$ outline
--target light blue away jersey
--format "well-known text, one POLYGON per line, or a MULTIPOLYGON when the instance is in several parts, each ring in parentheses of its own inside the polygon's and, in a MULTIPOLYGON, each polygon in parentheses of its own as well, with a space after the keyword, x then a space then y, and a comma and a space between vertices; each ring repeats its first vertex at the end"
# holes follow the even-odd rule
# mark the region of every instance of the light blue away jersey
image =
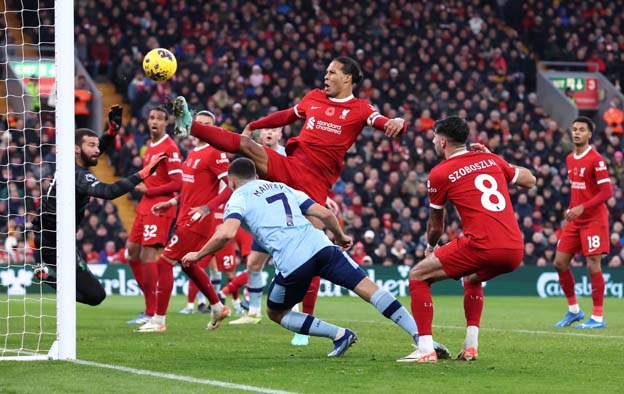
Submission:
POLYGON ((276 268, 285 277, 297 269, 324 247, 333 245, 324 233, 315 228, 302 214, 315 202, 304 193, 296 190, 282 183, 254 180, 234 191, 225 207, 224 220, 231 218, 239 219, 243 227, 251 233, 256 241, 273 257, 276 268))

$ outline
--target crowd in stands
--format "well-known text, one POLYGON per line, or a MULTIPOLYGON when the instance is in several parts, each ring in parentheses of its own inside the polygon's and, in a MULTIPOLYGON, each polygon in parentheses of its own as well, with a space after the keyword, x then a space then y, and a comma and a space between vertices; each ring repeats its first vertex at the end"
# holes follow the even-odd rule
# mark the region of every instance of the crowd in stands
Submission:
MULTIPOLYGON (((345 168, 332 196, 340 208, 340 218, 356 242, 351 252, 357 262, 364 265, 414 264, 424 256, 424 232, 428 215, 427 174, 438 162, 432 143, 434 121, 453 114, 465 117, 470 124, 470 142, 481 142, 513 164, 529 167, 538 178, 537 187, 528 191, 510 188, 526 246, 524 265, 551 265, 564 211, 568 206, 570 189, 565 168, 565 156, 574 149, 569 134, 541 109, 535 96, 536 59, 590 61, 600 60, 601 70, 618 86, 624 76, 624 32, 620 31, 623 13, 613 3, 514 1, 499 9, 493 1, 452 0, 443 2, 357 2, 338 0, 330 3, 316 2, 235 1, 231 2, 124 1, 90 0, 76 2, 76 54, 93 76, 110 80, 131 106, 132 120, 121 129, 116 145, 108 152, 117 175, 124 176, 141 168, 141 156, 149 136, 145 119, 151 107, 166 105, 176 95, 184 95, 194 109, 210 109, 217 117, 217 124, 239 133, 249 121, 293 105, 309 90, 322 86, 325 69, 334 56, 353 56, 361 65, 365 76, 356 94, 368 100, 388 117, 403 116, 409 127, 404 137, 393 141, 368 127, 347 154, 345 168), (169 82, 156 84, 147 79, 140 67, 143 54, 156 47, 170 48, 178 59, 178 72, 169 82)), ((624 261, 624 161, 622 137, 598 129, 592 142, 608 161, 615 193, 609 202, 612 253, 602 261, 615 268, 624 261)), ((116 224, 114 204, 94 201, 79 237, 85 252, 114 263, 123 258, 119 250, 128 234, 116 224)), ((444 242, 461 235, 460 222, 454 209, 450 209, 444 242)), ((2 148, 3 180, 7 178, 8 165, 16 158, 2 148)), ((301 122, 283 128, 284 141, 299 132, 301 122)), ((13 209, 4 197, 11 192, 2 190, 0 215, 13 209)), ((190 148, 190 140, 178 140, 183 152, 190 148)), ((46 144, 53 144, 53 135, 42 133, 46 144)))

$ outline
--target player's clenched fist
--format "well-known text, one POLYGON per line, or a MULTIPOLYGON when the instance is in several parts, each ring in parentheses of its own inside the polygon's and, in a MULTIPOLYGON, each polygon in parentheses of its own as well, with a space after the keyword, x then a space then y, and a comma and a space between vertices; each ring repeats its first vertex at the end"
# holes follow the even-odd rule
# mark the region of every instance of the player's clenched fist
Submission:
POLYGON ((335 241, 336 245, 340 246, 343 250, 346 250, 350 249, 353 244, 353 239, 349 236, 345 234, 343 234, 335 238, 335 241))
POLYGON ((202 257, 200 256, 199 252, 189 252, 182 258, 181 263, 183 266, 187 267, 192 265, 199 261, 202 257))
POLYGON ((395 137, 400 135, 403 131, 405 127, 405 120, 401 118, 393 118, 388 121, 384 127, 384 132, 386 136, 391 137, 395 137))

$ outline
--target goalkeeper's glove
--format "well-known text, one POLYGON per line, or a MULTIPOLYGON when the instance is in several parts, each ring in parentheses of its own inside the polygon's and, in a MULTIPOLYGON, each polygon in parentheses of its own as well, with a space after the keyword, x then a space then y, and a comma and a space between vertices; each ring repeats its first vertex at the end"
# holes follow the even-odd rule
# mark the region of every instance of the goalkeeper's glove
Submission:
POLYGON ((110 136, 116 136, 118 133, 122 123, 123 108, 119 105, 115 104, 110 109, 108 115, 108 127, 106 133, 110 136))
POLYGON ((149 163, 138 172, 139 176, 143 179, 145 179, 151 175, 155 172, 159 164, 169 156, 166 152, 162 152, 152 157, 149 163))

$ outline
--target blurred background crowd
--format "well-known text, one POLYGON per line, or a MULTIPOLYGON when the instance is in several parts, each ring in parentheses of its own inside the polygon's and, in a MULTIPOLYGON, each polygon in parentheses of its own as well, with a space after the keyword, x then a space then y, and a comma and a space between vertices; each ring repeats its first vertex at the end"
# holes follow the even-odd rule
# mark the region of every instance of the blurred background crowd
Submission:
MULTIPOLYGON (((367 128, 347 153, 345 168, 331 195, 340 207, 340 220, 357 242, 350 252, 358 263, 380 265, 413 264, 424 256, 428 200, 426 182, 429 170, 438 163, 432 143, 434 121, 450 115, 458 115, 470 122, 470 142, 481 142, 513 164, 529 167, 539 179, 533 190, 510 189, 520 227, 525 237, 525 265, 552 265, 563 210, 568 207, 570 190, 565 167, 565 156, 574 149, 569 134, 538 105, 536 91, 537 60, 568 60, 598 63, 600 71, 619 87, 624 81, 624 9, 615 2, 560 1, 507 1, 451 0, 440 2, 415 2, 399 0, 356 2, 347 0, 278 2, 269 0, 217 2, 77 0, 75 20, 76 55, 94 79, 113 83, 131 109, 131 120, 123 126, 115 144, 107 153, 116 175, 123 177, 139 170, 149 134, 145 120, 151 108, 168 105, 176 95, 184 95, 193 109, 209 109, 215 113, 218 125, 239 133, 248 122, 293 105, 309 90, 322 86, 325 69, 333 57, 345 55, 356 59, 364 71, 364 80, 356 89, 356 96, 368 99, 384 116, 405 118, 409 131, 396 141, 367 128), (157 84, 147 79, 141 68, 143 55, 157 46, 171 49, 177 57, 178 69, 172 80, 157 84)), ((0 231, 7 234, 2 262, 12 258, 28 262, 33 252, 12 256, 8 245, 14 249, 30 245, 29 223, 39 204, 40 190, 46 190, 52 176, 55 150, 53 118, 44 112, 35 112, 24 121, 3 116, 0 152, 0 217, 8 217, 0 231)), ((113 203, 93 199, 77 238, 89 262, 122 263, 126 234, 113 203)), ((611 253, 603 261, 605 265, 620 267, 624 258, 624 160, 621 130, 611 126, 595 131, 592 144, 607 159, 615 195, 608 201, 611 227, 611 253)), ((455 211, 450 209, 444 242, 461 236, 461 225, 455 211)), ((301 122, 283 128, 283 141, 299 132, 301 122)), ((177 139, 183 153, 191 147, 189 139, 177 139)), ((47 28, 36 31, 42 37, 51 34, 47 28)))

